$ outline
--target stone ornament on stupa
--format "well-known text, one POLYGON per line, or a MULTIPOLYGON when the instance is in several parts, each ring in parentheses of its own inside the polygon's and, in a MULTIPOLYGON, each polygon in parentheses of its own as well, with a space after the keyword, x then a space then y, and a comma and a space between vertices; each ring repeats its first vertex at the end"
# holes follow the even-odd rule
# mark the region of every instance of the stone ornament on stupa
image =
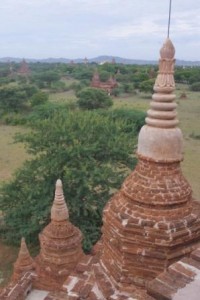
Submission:
POLYGON ((175 102, 175 94, 173 94, 175 89, 174 74, 174 70, 175 58, 174 60, 175 49, 170 39, 168 37, 160 51, 159 70, 157 78, 154 87, 155 92, 152 97, 152 101, 150 104, 150 110, 147 111, 146 125, 140 130, 138 145, 138 154, 153 160, 162 162, 171 161, 181 161, 183 158, 182 135, 181 130, 177 127, 178 123, 176 109, 177 105, 175 102))
POLYGON ((182 173, 180 163, 183 158, 182 135, 181 131, 177 126, 178 124, 174 91, 175 89, 174 76, 175 50, 171 41, 168 37, 160 51, 159 70, 154 87, 154 92, 147 115, 146 123, 140 131, 138 143, 138 163, 135 169, 125 180, 120 190, 113 196, 104 209, 103 219, 102 254, 100 258, 100 264, 103 271, 119 290, 129 291, 134 290, 134 286, 145 287, 149 281, 167 269, 167 267, 185 255, 187 255, 197 247, 200 236, 200 219, 196 210, 197 204, 192 199, 192 190, 182 173))
POLYGON ((66 202, 65 201, 63 193, 62 183, 59 178, 56 183, 55 195, 53 203, 51 210, 51 221, 44 229, 39 236, 41 250, 36 260, 36 272, 38 277, 36 281, 35 286, 40 289, 55 290, 59 289, 62 285, 64 281, 70 273, 76 266, 79 261, 83 255, 82 248, 82 234, 79 229, 72 225, 69 219, 69 214, 66 202))
POLYGON ((30 254, 28 249, 24 238, 21 239, 21 244, 18 256, 16 261, 14 264, 14 268, 12 278, 13 281, 16 281, 20 279, 23 274, 29 271, 33 271, 34 269, 34 262, 30 254))

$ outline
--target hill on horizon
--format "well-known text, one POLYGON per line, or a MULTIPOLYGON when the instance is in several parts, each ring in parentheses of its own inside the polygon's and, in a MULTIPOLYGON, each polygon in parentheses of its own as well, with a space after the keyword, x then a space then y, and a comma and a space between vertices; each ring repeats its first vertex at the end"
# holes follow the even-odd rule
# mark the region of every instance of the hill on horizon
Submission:
MULTIPOLYGON (((102 55, 93 58, 89 58, 88 61, 90 63, 95 63, 99 64, 109 62, 107 63, 111 63, 113 59, 114 59, 116 63, 123 64, 144 65, 157 65, 158 61, 156 60, 131 59, 114 56, 102 55)), ((69 63, 72 61, 75 63, 83 63, 85 62, 85 58, 70 59, 68 58, 53 58, 49 57, 51 58, 38 59, 32 58, 25 58, 26 61, 30 63, 35 63, 39 62, 48 63, 69 63)), ((176 59, 176 65, 179 66, 200 66, 200 61, 188 61, 176 59)), ((6 63, 7 62, 14 62, 19 63, 21 62, 23 58, 15 57, 2 57, 4 58, 0 58, 0 62, 6 63)))

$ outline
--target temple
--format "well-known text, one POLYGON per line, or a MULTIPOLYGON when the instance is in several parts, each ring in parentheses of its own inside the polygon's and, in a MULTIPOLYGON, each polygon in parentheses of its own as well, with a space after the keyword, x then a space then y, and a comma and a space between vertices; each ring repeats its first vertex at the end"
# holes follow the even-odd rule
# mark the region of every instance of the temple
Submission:
MULTIPOLYGON (((51 212, 51 222, 44 229, 40 235, 40 253, 35 259, 31 258, 23 238, 17 261, 14 266, 13 276, 9 285, 5 288, 0 296, 2 300, 13 300, 32 299, 31 294, 38 292, 38 299, 53 300, 79 300, 83 299, 94 300, 195 300, 199 299, 200 273, 200 203, 192 198, 192 189, 182 173, 180 164, 183 159, 183 140, 181 131, 178 127, 175 98, 174 65, 175 50, 171 40, 167 38, 160 52, 159 70, 154 87, 154 91, 146 119, 146 123, 140 131, 138 142, 138 163, 135 169, 125 180, 121 188, 108 202, 103 213, 102 237, 94 247, 90 255, 84 255, 81 248, 82 233, 70 223, 68 210, 64 198, 61 181, 57 180, 54 200, 51 212)), ((98 82, 98 73, 94 79, 98 82)))
POLYGON ((93 76, 91 83, 91 87, 101 89, 105 91, 110 95, 111 93, 114 88, 118 87, 118 85, 116 79, 111 76, 110 77, 107 81, 103 82, 100 79, 98 72, 96 71, 93 76))
POLYGON ((19 71, 18 69, 17 74, 22 76, 26 76, 30 75, 30 70, 28 64, 25 59, 23 59, 20 66, 19 71))

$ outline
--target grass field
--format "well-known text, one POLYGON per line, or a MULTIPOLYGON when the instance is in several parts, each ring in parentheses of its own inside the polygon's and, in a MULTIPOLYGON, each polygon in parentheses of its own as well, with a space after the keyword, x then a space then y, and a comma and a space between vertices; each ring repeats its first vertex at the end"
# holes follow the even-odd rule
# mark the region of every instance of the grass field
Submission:
POLYGON ((200 93, 194 93, 188 92, 187 95, 188 98, 186 99, 179 100, 179 105, 178 110, 179 114, 180 126, 182 130, 184 139, 184 160, 182 166, 183 172, 191 185, 193 189, 193 194, 196 199, 200 200, 200 139, 195 139, 190 136, 193 134, 200 135, 200 93))
POLYGON ((22 165, 23 162, 29 157, 25 150, 23 144, 15 143, 13 138, 16 133, 19 132, 23 132, 27 131, 22 127, 14 126, 0 125, 0 141, 1 145, 0 150, 0 184, 3 181, 9 180, 11 177, 13 172, 22 165))

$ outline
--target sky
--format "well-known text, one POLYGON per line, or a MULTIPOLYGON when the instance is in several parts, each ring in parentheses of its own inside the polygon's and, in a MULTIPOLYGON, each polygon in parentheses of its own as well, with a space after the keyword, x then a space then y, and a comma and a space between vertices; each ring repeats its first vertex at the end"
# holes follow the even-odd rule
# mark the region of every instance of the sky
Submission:
MULTIPOLYGON (((167 34, 168 13, 169 7, 169 0, 0 0, 0 37, 1 41, 0 52, 0 57, 41 58, 47 58, 51 57, 56 58, 62 57, 71 59, 78 58, 92 58, 101 55, 121 56, 125 58, 154 60, 159 58, 159 50, 166 38, 167 34)), ((176 49, 176 58, 187 60, 200 60, 200 0, 172 0, 172 11, 171 20, 170 37, 176 49)))

